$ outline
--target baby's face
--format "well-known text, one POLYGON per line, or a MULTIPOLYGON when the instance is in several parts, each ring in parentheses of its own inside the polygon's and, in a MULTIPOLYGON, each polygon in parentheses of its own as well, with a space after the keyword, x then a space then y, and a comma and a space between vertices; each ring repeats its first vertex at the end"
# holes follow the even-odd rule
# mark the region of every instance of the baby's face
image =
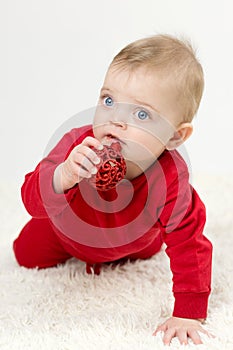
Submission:
POLYGON ((126 161, 135 163, 143 170, 149 167, 159 156, 164 150, 168 141, 174 134, 179 118, 176 97, 168 79, 166 81, 154 73, 141 68, 131 73, 127 70, 119 70, 111 66, 106 75, 105 80, 100 95, 99 100, 94 119, 94 136, 103 143, 110 143, 116 141, 120 141, 122 148, 122 153, 126 161))

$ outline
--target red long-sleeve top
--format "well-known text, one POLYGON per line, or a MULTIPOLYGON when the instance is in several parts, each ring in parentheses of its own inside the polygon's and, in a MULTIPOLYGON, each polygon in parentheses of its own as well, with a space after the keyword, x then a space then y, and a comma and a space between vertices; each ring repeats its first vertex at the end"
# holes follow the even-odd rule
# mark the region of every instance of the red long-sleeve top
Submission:
POLYGON ((151 245, 157 235, 161 235, 166 247, 166 252, 170 259, 170 265, 173 276, 173 291, 175 300, 173 316, 187 318, 206 318, 208 299, 210 293, 212 244, 203 234, 206 216, 205 207, 194 188, 189 183, 189 175, 187 167, 183 159, 177 151, 165 151, 147 171, 131 181, 123 180, 115 189, 99 193, 84 180, 62 194, 55 193, 53 187, 53 174, 57 166, 66 159, 73 148, 80 143, 87 136, 94 136, 91 125, 79 128, 73 129, 64 136, 52 150, 38 165, 34 171, 26 175, 22 190, 22 199, 27 210, 32 217, 41 218, 49 217, 56 233, 63 242, 71 247, 74 256, 90 264, 113 261, 135 253, 151 245))

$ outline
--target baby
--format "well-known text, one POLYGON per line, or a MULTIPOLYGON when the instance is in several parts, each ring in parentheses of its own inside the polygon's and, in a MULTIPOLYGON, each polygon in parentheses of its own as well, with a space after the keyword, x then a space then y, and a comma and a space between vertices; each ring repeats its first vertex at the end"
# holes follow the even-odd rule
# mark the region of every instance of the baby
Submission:
MULTIPOLYGON (((203 234, 205 222, 205 207, 194 188, 190 185, 187 165, 176 149, 192 134, 192 120, 198 109, 202 95, 204 83, 202 67, 198 61, 190 44, 168 35, 157 35, 131 43, 117 54, 110 65, 106 75, 95 112, 93 124, 73 129, 64 135, 55 147, 37 166, 34 171, 26 175, 22 190, 22 198, 25 206, 32 218, 25 226, 14 243, 14 253, 19 264, 26 267, 47 268, 64 262, 72 256, 86 262, 86 272, 100 274, 101 264, 126 260, 147 259, 157 253, 165 242, 173 278, 174 309, 172 316, 155 330, 154 335, 160 331, 164 331, 163 344, 170 344, 172 338, 177 336, 180 342, 186 344, 190 337, 195 344, 201 344, 200 332, 208 334, 201 325, 207 316, 208 297, 210 293, 212 245, 203 234), (117 145, 120 158, 124 160, 123 179, 114 186, 106 187, 104 191, 93 186, 93 177, 98 173, 99 165, 102 161, 99 151, 107 146, 111 148, 117 145)), ((116 163, 109 161, 110 170, 116 163)))

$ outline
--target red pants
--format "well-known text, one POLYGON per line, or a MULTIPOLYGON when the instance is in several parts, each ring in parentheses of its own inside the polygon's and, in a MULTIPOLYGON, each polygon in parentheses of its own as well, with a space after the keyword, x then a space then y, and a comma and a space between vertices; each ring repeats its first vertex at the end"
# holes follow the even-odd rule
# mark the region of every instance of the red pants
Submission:
MULTIPOLYGON (((13 242, 13 247, 16 259, 21 266, 32 268, 36 267, 41 268, 45 268, 55 266, 64 262, 75 255, 71 253, 67 246, 63 243, 55 233, 48 219, 40 219, 32 218, 25 226, 22 230, 18 238, 13 242)), ((153 243, 153 244, 136 253, 125 256, 124 260, 147 259, 159 251, 162 245, 162 239, 159 235, 153 243)))

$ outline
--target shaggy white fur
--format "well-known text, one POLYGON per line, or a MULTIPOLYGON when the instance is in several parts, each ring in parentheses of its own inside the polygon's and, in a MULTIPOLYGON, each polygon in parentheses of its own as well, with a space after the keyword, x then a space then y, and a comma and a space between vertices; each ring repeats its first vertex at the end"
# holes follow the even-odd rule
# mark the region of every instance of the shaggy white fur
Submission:
MULTIPOLYGON (((164 349, 162 342, 162 334, 152 337, 156 325, 170 316, 173 303, 171 277, 168 258, 163 250, 150 260, 124 264, 113 269, 109 266, 104 266, 100 276, 89 275, 85 274, 85 264, 72 258, 64 266, 43 270, 28 270, 17 265, 12 250, 12 242, 23 225, 29 218, 21 204, 19 190, 11 184, 0 184, 0 197, 1 222, 0 245, 0 349, 5 350, 52 350, 86 350, 99 349, 104 350, 135 349, 139 350, 164 349)), ((185 349, 233 350, 233 300, 232 296, 233 248, 233 226, 232 207, 233 185, 232 177, 223 176, 219 177, 199 175, 194 178, 194 186, 206 204, 208 213, 205 234, 212 240, 214 247, 213 276, 213 288, 209 304, 209 315, 205 328, 215 334, 215 338, 202 337, 204 344, 197 347, 190 342, 185 349)), ((170 349, 184 349, 176 338, 171 343, 170 349)))

